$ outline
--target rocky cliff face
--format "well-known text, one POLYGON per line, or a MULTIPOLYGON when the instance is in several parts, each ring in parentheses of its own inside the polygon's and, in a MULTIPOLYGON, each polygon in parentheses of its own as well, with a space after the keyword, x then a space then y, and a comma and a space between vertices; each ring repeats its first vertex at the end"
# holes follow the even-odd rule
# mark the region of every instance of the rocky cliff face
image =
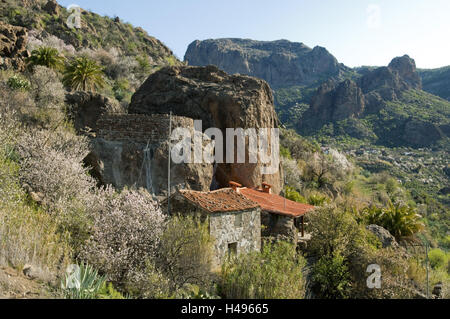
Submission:
MULTIPOLYGON (((335 134, 346 133, 353 137, 362 139, 373 136, 372 129, 377 130, 378 137, 382 136, 386 140, 398 145, 403 143, 412 146, 429 146, 445 136, 444 129, 446 125, 440 127, 433 123, 421 118, 417 113, 423 112, 422 105, 429 97, 421 90, 422 86, 421 79, 416 69, 414 60, 406 55, 393 59, 389 66, 365 70, 360 78, 353 80, 348 80, 338 83, 333 80, 329 80, 321 85, 312 99, 310 107, 304 114, 298 125, 299 130, 305 133, 317 132, 326 124, 333 124, 339 127, 335 134), (405 98, 404 92, 416 92, 417 98, 405 98), (358 119, 365 119, 372 114, 372 118, 364 122, 358 119), (389 116, 379 114, 383 109, 389 116)), ((427 107, 432 108, 431 104, 427 107)))
MULTIPOLYGON (((151 75, 148 79, 134 95, 129 108, 129 113, 150 115, 155 114, 167 114, 171 111, 175 115, 203 121, 203 131, 209 128, 219 128, 226 137, 226 128, 240 128, 244 129, 253 128, 278 128, 278 120, 273 105, 273 97, 267 82, 249 76, 229 75, 213 66, 203 67, 184 67, 167 67, 151 75)), ((261 175, 261 163, 254 164, 248 163, 248 158, 245 164, 219 164, 216 168, 215 178, 219 186, 226 187, 229 181, 236 181, 248 187, 255 187, 260 186, 262 181, 272 184, 275 192, 279 192, 281 188, 280 172, 272 175, 261 175)), ((271 141, 268 148, 272 147, 271 141)), ((229 150, 225 149, 224 155, 229 150)))
POLYGON ((243 39, 219 39, 215 40, 195 41, 189 45, 184 59, 191 65, 198 66, 215 65, 231 74, 245 74, 264 79, 274 88, 287 87, 297 85, 310 85, 318 81, 323 81, 330 77, 337 77, 348 69, 337 61, 325 48, 318 46, 312 49, 301 43, 296 43, 285 40, 268 42, 243 39))
POLYGON ((30 55, 26 48, 26 44, 28 40, 28 33, 26 29, 21 27, 14 26, 1 22, 0 23, 0 68, 2 69, 13 68, 19 71, 23 71, 25 68, 25 59, 30 55))

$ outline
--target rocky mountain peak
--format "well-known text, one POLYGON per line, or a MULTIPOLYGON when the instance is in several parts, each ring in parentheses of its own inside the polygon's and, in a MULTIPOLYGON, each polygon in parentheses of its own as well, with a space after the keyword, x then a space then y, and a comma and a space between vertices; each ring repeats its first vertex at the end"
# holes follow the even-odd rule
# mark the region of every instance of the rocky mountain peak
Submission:
POLYGON ((400 77, 405 81, 412 87, 416 89, 421 89, 422 85, 421 80, 416 68, 415 60, 406 55, 403 56, 394 58, 390 63, 388 67, 393 70, 397 71, 400 77))
POLYGON ((324 48, 318 46, 312 49, 302 43, 291 42, 287 40, 267 41, 259 41, 247 39, 212 39, 203 41, 195 41, 189 45, 184 59, 191 65, 198 66, 215 65, 231 74, 244 74, 264 79, 274 88, 279 88, 297 85, 310 85, 326 78, 339 76, 347 68, 338 63, 337 59, 324 48))

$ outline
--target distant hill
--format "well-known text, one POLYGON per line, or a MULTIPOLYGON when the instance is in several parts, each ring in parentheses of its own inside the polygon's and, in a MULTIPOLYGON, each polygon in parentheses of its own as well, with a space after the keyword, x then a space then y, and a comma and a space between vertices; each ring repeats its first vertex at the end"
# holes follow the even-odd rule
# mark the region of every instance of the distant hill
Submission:
POLYGON ((388 146, 399 146, 428 147, 450 136, 450 102, 423 91, 421 78, 416 70, 415 62, 407 55, 393 59, 389 66, 365 71, 364 75, 354 80, 346 80, 342 82, 337 82, 330 80, 320 86, 312 99, 310 108, 303 115, 296 127, 302 134, 322 134, 335 136, 344 135, 388 146))
POLYGON ((439 96, 445 99, 450 101, 450 66, 434 69, 419 69, 418 71, 422 79, 423 85, 423 89, 428 92, 435 95, 439 96))

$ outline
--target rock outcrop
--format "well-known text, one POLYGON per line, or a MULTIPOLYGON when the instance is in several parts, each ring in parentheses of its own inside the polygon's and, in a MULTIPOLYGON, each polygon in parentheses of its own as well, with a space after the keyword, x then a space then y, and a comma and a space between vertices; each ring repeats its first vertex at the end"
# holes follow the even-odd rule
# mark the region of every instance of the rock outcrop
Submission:
POLYGON ((382 227, 377 225, 370 225, 368 226, 367 227, 367 231, 368 230, 372 233, 379 239, 382 244, 382 247, 385 248, 390 247, 396 249, 400 247, 396 240, 395 240, 394 236, 391 235, 389 231, 382 227))
POLYGON ((42 8, 43 10, 49 14, 54 15, 59 15, 60 11, 60 7, 56 1, 57 0, 49 0, 42 8))
POLYGON ((310 118, 314 118, 317 121, 324 123, 338 121, 352 117, 358 117, 364 112, 365 106, 365 100, 361 88, 359 88, 355 82, 351 80, 346 80, 338 84, 331 80, 329 80, 321 85, 312 100, 308 116, 305 118, 304 125, 308 125, 310 118))
POLYGON ((348 68, 338 62, 325 48, 317 46, 312 49, 301 43, 290 42, 286 40, 270 41, 258 41, 246 39, 212 39, 203 41, 195 41, 189 45, 185 57, 185 61, 194 66, 200 66, 215 65, 231 74, 244 74, 264 79, 274 88, 287 87, 297 85, 308 85, 330 77, 337 77, 348 68))
POLYGON ((417 71, 415 61, 407 55, 402 56, 394 58, 391 62, 388 67, 392 70, 397 71, 400 77, 411 87, 415 89, 422 89, 422 82, 420 77, 417 71))
MULTIPOLYGON (((248 76, 230 75, 213 66, 203 67, 195 67, 184 66, 165 68, 151 75, 132 98, 128 113, 135 114, 168 114, 171 110, 175 116, 187 117, 196 120, 202 120, 203 131, 210 128, 217 128, 221 130, 225 139, 227 128, 257 129, 262 128, 278 128, 278 120, 273 105, 273 97, 269 85, 264 81, 248 76)), ((215 179, 220 187, 228 187, 228 182, 232 180, 248 187, 258 187, 264 181, 272 185, 274 192, 279 192, 281 188, 280 173, 265 176, 261 172, 262 163, 251 164, 247 159, 246 163, 240 164, 218 164, 216 168, 215 179)), ((269 141, 269 151, 273 146, 269 141)), ((228 153, 226 148, 224 154, 228 153)))
POLYGON ((104 114, 115 114, 126 113, 124 111, 118 102, 96 93, 79 91, 72 93, 68 93, 66 96, 66 102, 71 107, 69 111, 73 120, 75 128, 79 131, 97 130, 96 123, 104 114))
POLYGON ((0 69, 4 69, 13 68, 19 71, 25 70, 26 64, 26 60, 31 54, 27 51, 26 44, 28 40, 28 34, 26 29, 22 27, 13 26, 2 22, 0 22, 0 69))

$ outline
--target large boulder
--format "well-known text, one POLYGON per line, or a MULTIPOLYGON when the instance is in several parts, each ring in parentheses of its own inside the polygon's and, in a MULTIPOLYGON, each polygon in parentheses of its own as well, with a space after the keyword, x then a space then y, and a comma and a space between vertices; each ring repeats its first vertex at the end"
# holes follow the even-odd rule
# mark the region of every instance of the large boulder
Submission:
MULTIPOLYGON (((209 128, 217 128, 221 130, 225 139, 227 128, 257 129, 262 128, 278 128, 278 119, 274 109, 272 92, 269 86, 265 81, 248 76, 230 75, 213 66, 203 67, 175 66, 165 68, 151 75, 133 96, 129 109, 129 113, 150 115, 155 114, 168 114, 171 110, 174 115, 186 117, 196 120, 202 120, 203 131, 209 128)), ((228 187, 228 182, 232 180, 248 187, 260 187, 262 180, 273 185, 273 191, 277 193, 281 190, 281 183, 280 172, 269 175, 262 175, 262 163, 249 163, 248 158, 246 163, 240 164, 218 164, 214 178, 220 187, 228 187)), ((272 149, 273 142, 269 141, 269 149, 272 149)), ((224 155, 228 151, 225 146, 224 155)))
POLYGON ((377 225, 370 225, 366 227, 366 228, 378 238, 382 244, 383 248, 385 248, 390 247, 395 249, 400 247, 396 240, 394 236, 391 235, 389 231, 382 227, 377 225))
POLYGON ((30 55, 29 51, 27 50, 26 46, 28 39, 28 33, 26 29, 22 27, 14 26, 7 24, 3 22, 0 22, 0 69, 6 69, 13 68, 19 71, 25 70, 26 64, 26 60, 30 55))
POLYGON ((57 0, 49 0, 42 8, 43 10, 49 14, 54 15, 59 15, 60 11, 60 7, 56 1, 57 0))

